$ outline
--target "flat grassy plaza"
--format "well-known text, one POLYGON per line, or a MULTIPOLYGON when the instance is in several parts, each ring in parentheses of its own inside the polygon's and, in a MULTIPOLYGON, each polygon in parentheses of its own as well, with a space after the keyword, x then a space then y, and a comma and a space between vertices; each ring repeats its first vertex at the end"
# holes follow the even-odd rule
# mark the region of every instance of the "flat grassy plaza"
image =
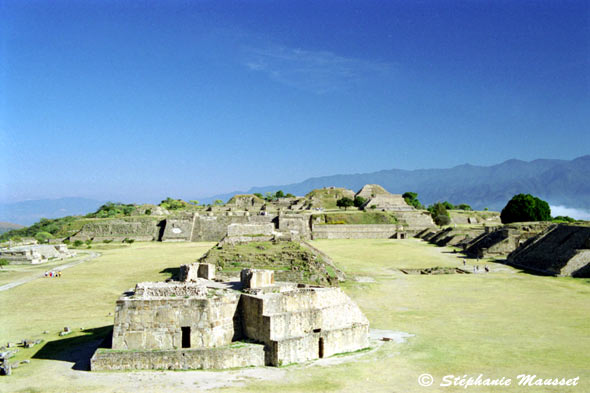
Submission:
MULTIPOLYGON (((61 278, 39 278, 14 288, 0 292, 0 344, 19 342, 23 339, 44 339, 42 343, 32 348, 20 348, 14 360, 31 359, 30 363, 14 369, 11 376, 0 379, 1 392, 172 392, 209 390, 216 391, 297 392, 301 391, 396 392, 590 392, 590 280, 535 276, 493 261, 467 259, 465 269, 470 272, 477 263, 481 269, 475 274, 405 275, 399 268, 463 267, 463 256, 447 248, 436 247, 418 240, 368 240, 319 240, 311 243, 329 255, 350 279, 341 285, 367 316, 372 328, 412 334, 403 344, 393 341, 376 343, 372 350, 328 360, 317 364, 299 364, 285 367, 222 371, 159 371, 92 373, 87 370, 88 359, 112 326, 115 301, 122 292, 142 281, 164 280, 174 274, 180 264, 194 261, 212 247, 214 243, 137 243, 122 247, 92 247, 100 256, 65 270, 61 278), (440 386, 443 376, 476 377, 481 374, 489 379, 512 378, 511 386, 440 386), (518 386, 519 374, 531 374, 546 379, 580 377, 576 386, 518 386), (421 387, 417 378, 426 372, 434 378, 433 386, 421 387), (62 338, 57 334, 67 325, 73 333, 62 338), (482 272, 486 264, 491 272, 482 272)), ((30 267, 12 267, 0 273, 1 284, 25 276, 30 267)))

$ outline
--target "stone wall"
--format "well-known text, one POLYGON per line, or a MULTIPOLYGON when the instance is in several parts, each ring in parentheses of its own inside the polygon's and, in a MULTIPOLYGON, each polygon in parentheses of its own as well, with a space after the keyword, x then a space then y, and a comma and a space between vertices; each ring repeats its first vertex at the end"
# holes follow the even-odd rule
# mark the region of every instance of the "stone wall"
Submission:
POLYGON ((159 297, 146 298, 142 297, 137 298, 134 293, 123 296, 117 301, 113 334, 113 349, 173 349, 182 347, 182 327, 190 327, 190 348, 215 347, 229 344, 235 336, 240 335, 234 325, 240 293, 232 291, 224 291, 211 297, 199 298, 190 294, 163 298, 159 297))
POLYGON ((255 295, 243 295, 241 300, 242 330, 247 337, 267 344, 270 364, 275 366, 314 359, 339 353, 353 351, 368 347, 368 321, 356 304, 338 288, 305 288, 277 293, 267 293, 255 295))
POLYGON ((239 367, 260 366, 265 366, 265 354, 264 345, 238 342, 225 347, 177 350, 137 351, 125 351, 105 349, 97 350, 91 360, 91 371, 121 370, 148 370, 157 369, 165 370, 172 369, 176 370, 199 369, 226 369, 239 367))
POLYGON ((275 228, 273 223, 232 223, 227 226, 227 236, 230 237, 257 236, 271 236, 275 228))
POLYGON ((293 232, 299 235, 300 239, 308 240, 311 238, 310 221, 310 215, 282 215, 278 217, 278 227, 279 231, 284 232, 293 232))
POLYGON ((508 263, 545 274, 580 277, 590 277, 590 227, 560 224, 549 228, 537 236, 528 240, 508 256, 508 263))
POLYGON ((165 222, 164 229, 162 236, 160 240, 165 242, 184 241, 191 241, 196 216, 192 214, 185 214, 185 215, 167 218, 165 222))
POLYGON ((402 229, 397 225, 381 224, 383 225, 375 224, 373 225, 314 225, 312 231, 312 239, 361 239, 368 238, 372 239, 391 238, 402 229))
POLYGON ((159 231, 159 227, 160 219, 144 217, 140 218, 127 218, 104 220, 99 220, 85 224, 79 232, 69 238, 71 241, 80 240, 84 241, 90 239, 97 241, 110 240, 121 241, 126 238, 138 241, 150 241, 158 239, 159 231))
POLYGON ((434 228, 435 225, 429 212, 420 210, 416 210, 412 211, 399 211, 393 212, 399 223, 403 225, 406 230, 413 231, 418 231, 427 228, 434 228))

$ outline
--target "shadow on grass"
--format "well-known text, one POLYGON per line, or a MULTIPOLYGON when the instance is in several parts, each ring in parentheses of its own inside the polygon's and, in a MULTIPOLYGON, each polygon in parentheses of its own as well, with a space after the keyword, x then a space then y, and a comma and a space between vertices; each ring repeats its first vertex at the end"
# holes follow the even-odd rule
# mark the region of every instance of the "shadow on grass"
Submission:
POLYGON ((90 370, 90 359, 97 348, 110 348, 111 346, 113 325, 109 325, 101 327, 83 330, 84 334, 73 337, 65 337, 57 340, 46 342, 40 350, 36 352, 32 359, 38 359, 59 360, 74 363, 73 369, 86 371, 90 370))
POLYGON ((178 280, 179 278, 180 268, 178 267, 169 267, 160 271, 159 273, 167 274, 171 274, 169 278, 173 280, 178 280))

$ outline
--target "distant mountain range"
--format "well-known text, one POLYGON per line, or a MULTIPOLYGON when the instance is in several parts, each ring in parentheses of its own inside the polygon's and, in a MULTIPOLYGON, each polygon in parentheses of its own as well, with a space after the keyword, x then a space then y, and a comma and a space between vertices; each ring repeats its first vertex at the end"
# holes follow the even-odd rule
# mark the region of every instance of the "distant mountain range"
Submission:
POLYGON ((22 225, 5 222, 0 222, 0 234, 7 232, 11 230, 23 228, 23 226, 22 225))
POLYGON ((32 224, 38 221, 42 218, 54 218, 72 215, 77 215, 86 214, 97 210, 104 202, 92 199, 73 197, 67 197, 55 199, 30 200, 19 202, 0 204, 0 220, 27 226, 32 224))
MULTIPOLYGON (((390 192, 400 194, 408 191, 417 192, 421 203, 428 204, 446 200, 454 204, 466 203, 477 209, 501 210, 514 194, 529 193, 548 201, 551 205, 590 210, 590 154, 572 160, 540 159, 529 162, 514 159, 492 166, 477 166, 466 164, 446 169, 401 170, 397 169, 385 170, 371 173, 327 176, 311 178, 299 183, 250 188, 246 193, 264 192, 273 192, 280 189, 287 193, 303 195, 313 189, 330 186, 343 187, 357 191, 365 184, 380 184, 390 192)), ((236 192, 200 199, 205 203, 216 199, 227 200, 234 194, 245 192, 236 192)))
MULTIPOLYGON (((204 203, 210 203, 217 199, 226 201, 236 194, 274 192, 278 190, 297 195, 304 195, 314 189, 332 186, 343 187, 356 191, 366 184, 380 184, 390 192, 400 194, 408 191, 417 192, 419 199, 424 205, 446 200, 454 204, 466 203, 477 209, 501 210, 512 196, 519 193, 529 193, 544 199, 551 205, 585 210, 586 215, 590 210, 590 154, 571 160, 541 159, 528 162, 513 159, 493 166, 477 166, 466 164, 446 169, 431 169, 409 170, 391 169, 371 173, 327 176, 311 178, 299 183, 254 187, 246 191, 240 191, 203 198, 195 198, 204 203)), ((30 225, 42 218, 53 218, 71 215, 80 215, 95 211, 104 201, 82 198, 62 198, 56 199, 32 200, 7 204, 0 204, 0 220, 23 225, 30 225)))

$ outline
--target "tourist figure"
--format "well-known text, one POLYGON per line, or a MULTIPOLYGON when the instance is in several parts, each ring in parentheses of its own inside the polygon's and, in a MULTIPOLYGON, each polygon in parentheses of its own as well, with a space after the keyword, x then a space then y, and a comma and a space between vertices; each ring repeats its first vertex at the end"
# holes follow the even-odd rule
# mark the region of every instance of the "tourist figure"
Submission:
POLYGON ((489 272, 489 269, 487 265, 485 267, 485 271, 488 272, 489 272))
POLYGON ((463 265, 466 266, 466 261, 467 260, 463 259, 463 265))

